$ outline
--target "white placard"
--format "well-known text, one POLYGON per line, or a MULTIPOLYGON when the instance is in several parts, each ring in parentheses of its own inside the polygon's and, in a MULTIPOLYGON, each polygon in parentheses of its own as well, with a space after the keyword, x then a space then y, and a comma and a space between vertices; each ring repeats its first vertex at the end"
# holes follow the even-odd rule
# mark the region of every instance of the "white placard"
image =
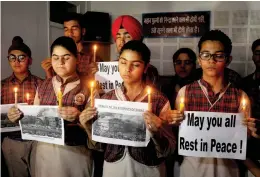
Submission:
POLYGON ((144 121, 143 114, 148 108, 148 103, 133 102, 113 100, 95 99, 95 106, 98 111, 98 117, 96 121, 92 125, 92 140, 104 143, 122 145, 138 147, 146 147, 150 140, 150 136, 144 121))
POLYGON ((178 149, 180 155, 200 157, 212 157, 219 158, 240 159, 244 160, 246 157, 247 135, 247 127, 242 124, 242 120, 245 114, 241 113, 231 113, 209 112, 189 111, 185 111, 185 120, 181 123, 179 131, 179 140, 178 149))
POLYGON ((98 71, 95 75, 96 84, 99 89, 106 93, 107 92, 111 90, 119 88, 122 84, 123 81, 120 75, 118 68, 118 62, 98 62, 98 71))
POLYGON ((39 141, 53 144, 64 145, 64 120, 58 116, 58 106, 22 106, 18 105, 18 108, 23 112, 24 116, 19 122, 21 130, 22 138, 22 139, 39 141))

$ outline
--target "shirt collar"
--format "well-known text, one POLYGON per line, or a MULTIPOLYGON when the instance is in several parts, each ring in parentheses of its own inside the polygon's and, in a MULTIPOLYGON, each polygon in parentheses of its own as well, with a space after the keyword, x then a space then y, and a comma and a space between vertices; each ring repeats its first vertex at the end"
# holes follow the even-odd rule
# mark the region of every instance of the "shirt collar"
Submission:
MULTIPOLYGON (((205 79, 200 79, 201 84, 206 88, 208 92, 213 90, 212 89, 212 88, 209 83, 204 80, 205 79)), ((225 91, 225 89, 228 84, 227 82, 224 82, 224 86, 220 91, 219 93, 223 93, 221 92, 225 91)))
POLYGON ((30 81, 31 81, 31 77, 32 79, 31 75, 32 76, 30 71, 28 71, 28 73, 27 77, 26 77, 21 81, 16 77, 14 73, 13 72, 10 78, 11 82, 15 83, 16 82, 20 83, 20 84, 27 80, 30 81))
POLYGON ((78 75, 71 77, 68 78, 64 84, 63 81, 63 80, 60 76, 56 75, 56 77, 57 81, 62 83, 62 85, 69 83, 74 82, 78 80, 79 80, 79 76, 78 75))

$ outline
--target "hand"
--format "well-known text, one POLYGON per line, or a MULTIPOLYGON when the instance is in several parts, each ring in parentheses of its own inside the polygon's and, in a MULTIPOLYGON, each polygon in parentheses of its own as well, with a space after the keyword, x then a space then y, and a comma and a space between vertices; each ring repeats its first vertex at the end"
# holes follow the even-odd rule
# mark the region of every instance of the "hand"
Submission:
POLYGON ((179 111, 180 110, 170 110, 165 113, 167 115, 165 115, 167 120, 169 124, 176 125, 176 126, 180 125, 180 124, 184 119, 184 113, 179 111))
POLYGON ((78 119, 78 117, 80 113, 80 112, 77 108, 73 107, 62 107, 58 109, 58 111, 60 115, 63 119, 68 121, 71 122, 76 121, 74 120, 78 119))
POLYGON ((94 77, 95 74, 98 70, 98 64, 95 62, 91 62, 88 66, 88 73, 90 74, 87 74, 91 77, 94 77))
POLYGON ((79 121, 84 128, 88 127, 88 126, 92 124, 90 123, 97 114, 97 112, 96 108, 88 107, 83 111, 82 111, 79 117, 79 121))
POLYGON ((51 58, 48 58, 44 59, 41 63, 41 67, 46 71, 47 71, 52 68, 52 65, 51 58))
POLYGON ((8 119, 12 122, 16 122, 22 118, 23 116, 23 112, 22 112, 16 107, 15 106, 11 107, 8 111, 8 115, 7 113, 8 119))
POLYGON ((251 135, 256 138, 260 138, 260 120, 258 120, 254 118, 249 118, 245 120, 244 123, 245 124, 246 124, 248 128, 251 132, 251 135))
POLYGON ((159 131, 162 126, 163 122, 161 119, 151 112, 149 111, 145 111, 143 115, 147 129, 152 133, 155 133, 159 131))

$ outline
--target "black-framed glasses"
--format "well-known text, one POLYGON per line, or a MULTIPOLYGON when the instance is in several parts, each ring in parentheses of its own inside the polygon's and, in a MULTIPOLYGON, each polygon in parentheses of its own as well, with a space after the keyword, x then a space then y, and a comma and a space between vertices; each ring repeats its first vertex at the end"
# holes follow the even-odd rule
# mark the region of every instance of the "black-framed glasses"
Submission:
POLYGON ((16 62, 14 61, 18 60, 18 62, 24 62, 26 60, 27 56, 25 55, 20 55, 16 56, 16 55, 11 54, 7 56, 7 57, 10 62, 16 62))
POLYGON ((174 63, 174 65, 182 65, 183 62, 184 64, 185 65, 191 65, 194 63, 190 60, 176 60, 174 63))
POLYGON ((199 57, 203 60, 210 60, 212 57, 214 61, 222 62, 226 60, 227 56, 226 54, 211 54, 207 52, 201 52, 200 54, 199 52, 199 57))
POLYGON ((255 50, 257 51, 254 51, 253 55, 258 56, 260 56, 260 50, 255 50))

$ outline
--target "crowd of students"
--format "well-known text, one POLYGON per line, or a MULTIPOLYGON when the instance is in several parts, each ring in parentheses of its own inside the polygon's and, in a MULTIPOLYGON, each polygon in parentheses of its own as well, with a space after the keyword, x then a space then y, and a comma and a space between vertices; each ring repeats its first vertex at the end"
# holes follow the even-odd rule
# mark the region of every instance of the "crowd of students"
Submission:
MULTIPOLYGON (((14 39, 8 51, 8 60, 13 72, 11 76, 1 81, 1 104, 14 103, 14 95, 11 93, 14 87, 18 87, 18 102, 24 102, 24 93, 29 93, 33 99, 28 104, 41 105, 57 105, 57 98, 58 88, 63 94, 62 98, 63 106, 57 110, 65 122, 65 145, 63 146, 33 141, 25 141, 21 139, 20 134, 12 133, 5 138, 2 144, 2 152, 10 177, 75 177, 103 176, 108 177, 153 177, 174 176, 173 171, 175 161, 180 165, 180 177, 240 177, 243 173, 242 166, 250 171, 256 176, 260 176, 259 158, 260 138, 260 39, 256 40, 252 46, 253 58, 256 68, 255 72, 243 79, 234 71, 227 68, 231 61, 232 42, 228 36, 219 30, 212 30, 204 34, 200 39, 198 46, 199 52, 198 56, 189 48, 180 48, 173 56, 173 63, 176 75, 170 78, 169 83, 162 82, 164 77, 158 75, 157 69, 150 64, 151 53, 148 47, 142 42, 143 38, 142 26, 136 19, 128 15, 124 15, 117 18, 112 25, 112 35, 117 47, 119 71, 123 81, 123 86, 102 95, 95 91, 95 96, 102 99, 140 102, 148 102, 147 86, 153 87, 152 110, 144 112, 143 117, 152 139, 146 147, 134 147, 100 143, 92 140, 91 135, 91 127, 93 120, 97 118, 97 109, 89 106, 89 89, 85 87, 87 82, 92 79, 98 70, 97 63, 93 61, 92 53, 83 44, 82 38, 86 31, 82 24, 81 15, 77 14, 69 14, 64 20, 64 36, 57 38, 51 46, 51 57, 44 59, 41 65, 47 75, 45 81, 31 74, 29 68, 32 62, 32 54, 29 48, 18 35, 14 39), (244 120, 244 124, 248 129, 248 152, 246 161, 239 161, 232 159, 192 157, 180 157, 177 152, 178 127, 184 119, 184 112, 177 110, 181 97, 185 97, 185 111, 221 112, 230 113, 241 113, 241 97, 245 98, 251 105, 252 109, 248 109, 248 118, 244 120), (81 96, 84 101, 80 102, 75 101, 76 96, 81 96), (196 70, 196 61, 201 66, 196 70)), ((12 122, 16 122, 22 118, 23 113, 16 107, 12 107, 8 112, 8 117, 12 122)), ((103 61, 98 56, 96 61, 103 61)))

